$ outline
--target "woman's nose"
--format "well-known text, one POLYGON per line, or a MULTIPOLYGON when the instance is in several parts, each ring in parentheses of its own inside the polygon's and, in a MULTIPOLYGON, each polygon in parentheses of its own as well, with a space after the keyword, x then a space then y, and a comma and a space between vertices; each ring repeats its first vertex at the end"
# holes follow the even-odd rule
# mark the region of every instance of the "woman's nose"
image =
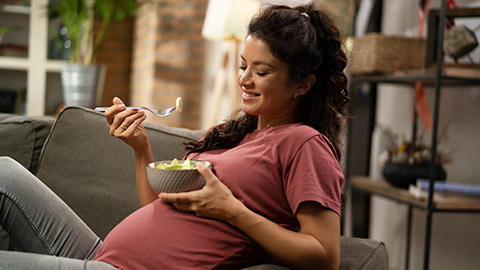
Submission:
POLYGON ((251 83, 251 78, 249 69, 244 71, 240 71, 238 75, 238 82, 240 86, 242 86, 247 85, 251 83))

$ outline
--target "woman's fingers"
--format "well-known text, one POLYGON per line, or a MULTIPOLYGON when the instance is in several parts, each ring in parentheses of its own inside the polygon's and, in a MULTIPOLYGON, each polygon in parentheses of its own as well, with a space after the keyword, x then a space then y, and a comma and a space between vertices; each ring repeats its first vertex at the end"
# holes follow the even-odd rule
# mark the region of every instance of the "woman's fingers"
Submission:
POLYGON ((137 130, 137 129, 142 123, 146 118, 147 117, 144 111, 143 110, 139 110, 135 116, 137 116, 137 117, 128 127, 129 130, 137 130))
POLYGON ((219 181, 218 179, 213 172, 210 167, 202 163, 198 163, 197 166, 197 170, 202 176, 206 181, 208 183, 215 180, 219 181))
POLYGON ((115 97, 113 100, 113 105, 106 110, 105 115, 106 116, 110 135, 122 140, 130 146, 136 151, 138 149, 144 149, 149 146, 148 139, 145 129, 142 124, 147 117, 146 113, 142 110, 134 109, 126 109, 125 104, 119 98, 115 97))
POLYGON ((145 114, 143 110, 127 110, 130 114, 123 119, 123 121, 118 120, 118 126, 117 130, 121 132, 128 131, 126 130, 132 131, 136 130, 137 127, 143 122, 145 114))
MULTIPOLYGON (((129 110, 124 110, 114 114, 112 122, 109 124, 110 132, 111 135, 115 135, 120 133, 128 128, 128 125, 127 125, 122 124, 127 120, 127 118, 135 114, 136 112, 137 111, 129 110), (120 128, 123 127, 125 128, 120 128)), ((110 108, 109 110, 115 111, 115 108, 110 108)), ((111 107, 115 107, 117 105, 115 105, 111 107)))
POLYGON ((114 97, 112 101, 112 102, 114 105, 118 105, 122 104, 125 105, 123 101, 119 98, 118 97, 114 97))
POLYGON ((195 191, 190 192, 178 193, 166 193, 159 195, 161 199, 172 204, 177 210, 185 212, 194 212, 198 217, 203 210, 202 204, 198 196, 195 195, 195 191))
POLYGON ((110 129, 110 134, 113 135, 122 133, 127 130, 135 130, 142 122, 145 114, 143 110, 126 110, 125 105, 121 99, 117 97, 113 97, 113 104, 110 108, 105 111, 105 115, 110 129))
POLYGON ((195 191, 190 191, 192 192, 169 193, 160 193, 159 196, 163 200, 167 202, 175 203, 184 204, 190 203, 196 200, 198 200, 198 196, 195 191))
POLYGON ((146 116, 143 110, 126 110, 119 113, 117 113, 110 127, 110 134, 115 136, 124 132, 128 130, 133 131, 142 123, 146 116))
POLYGON ((121 104, 117 104, 119 105, 113 105, 109 108, 106 110, 104 114, 107 120, 107 122, 109 126, 113 124, 114 121, 117 114, 125 110, 125 105, 121 104))
POLYGON ((124 110, 125 110, 125 105, 121 99, 117 97, 114 97, 112 101, 113 105, 108 109, 106 110, 104 114, 107 120, 109 127, 113 122, 116 114, 124 110))
MULTIPOLYGON (((199 190, 189 192, 171 193, 159 193, 159 197, 163 199, 164 201, 174 203, 192 203, 197 202, 201 200, 201 195, 207 193, 205 187, 199 190)), ((213 173, 210 168, 202 164, 197 164, 197 171, 204 177, 206 181, 206 186, 210 182, 217 178, 213 173)))

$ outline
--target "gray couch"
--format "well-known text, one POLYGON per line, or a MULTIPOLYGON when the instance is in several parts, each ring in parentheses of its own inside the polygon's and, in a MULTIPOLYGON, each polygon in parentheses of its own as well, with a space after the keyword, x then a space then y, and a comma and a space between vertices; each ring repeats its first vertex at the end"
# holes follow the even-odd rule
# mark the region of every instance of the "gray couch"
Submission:
MULTIPOLYGON (((109 135, 104 116, 91 110, 79 107, 67 107, 56 118, 47 116, 30 117, 10 114, 0 114, 0 156, 11 156, 32 172, 55 192, 103 239, 110 230, 124 218, 139 207, 135 189, 135 175, 133 151, 125 144, 109 135)), ((388 255, 383 243, 372 240, 341 236, 341 262, 340 269, 388 269, 388 255)), ((198 139, 203 133, 202 131, 168 127, 163 125, 146 123, 145 127, 149 135, 155 160, 163 160, 183 156, 183 142, 193 139, 198 139)), ((249 269, 287 269, 279 265, 267 264, 249 267, 249 269)), ((0 237, 0 246, 8 249, 8 237, 3 233, 0 237)))

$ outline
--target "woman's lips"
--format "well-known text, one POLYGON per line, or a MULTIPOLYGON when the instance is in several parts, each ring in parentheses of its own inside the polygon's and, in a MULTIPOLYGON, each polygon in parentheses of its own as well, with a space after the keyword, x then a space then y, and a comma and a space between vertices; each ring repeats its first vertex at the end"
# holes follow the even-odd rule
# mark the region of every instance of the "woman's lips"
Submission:
POLYGON ((256 95, 252 93, 249 93, 243 92, 242 96, 247 98, 251 97, 255 97, 256 95))
POLYGON ((255 99, 257 97, 261 95, 259 94, 258 94, 253 91, 247 90, 245 86, 241 86, 242 94, 242 100, 248 101, 249 100, 255 99))
POLYGON ((261 94, 250 93, 252 92, 245 92, 245 90, 242 94, 242 100, 245 101, 249 101, 257 99, 260 95, 261 94))

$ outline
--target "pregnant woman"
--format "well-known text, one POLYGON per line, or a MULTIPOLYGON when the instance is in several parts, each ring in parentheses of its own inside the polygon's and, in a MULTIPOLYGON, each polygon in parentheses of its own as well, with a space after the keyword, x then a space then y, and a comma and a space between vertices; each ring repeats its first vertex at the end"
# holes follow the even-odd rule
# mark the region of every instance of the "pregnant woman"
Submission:
POLYGON ((236 269, 275 260, 294 269, 338 269, 340 254, 340 218, 343 175, 339 165, 340 155, 340 137, 347 113, 349 102, 346 77, 343 71, 346 65, 346 57, 339 32, 326 12, 310 4, 293 8, 275 5, 265 7, 249 24, 238 75, 242 98, 241 111, 226 122, 211 128, 201 140, 186 144, 186 158, 211 161, 212 167, 198 166, 198 170, 206 180, 206 185, 200 190, 183 193, 154 193, 150 187, 146 175, 146 165, 153 161, 149 139, 142 124, 146 117, 142 110, 128 110, 120 99, 114 97, 113 104, 105 113, 111 135, 127 143, 135 152, 137 191, 141 207, 116 226, 102 242, 78 217, 38 180, 10 159, 1 158, 0 191, 0 220, 15 241, 17 249, 24 252, 0 252, 0 269, 72 269, 73 265, 89 269, 236 269), (56 256, 32 254, 34 252, 56 256))

